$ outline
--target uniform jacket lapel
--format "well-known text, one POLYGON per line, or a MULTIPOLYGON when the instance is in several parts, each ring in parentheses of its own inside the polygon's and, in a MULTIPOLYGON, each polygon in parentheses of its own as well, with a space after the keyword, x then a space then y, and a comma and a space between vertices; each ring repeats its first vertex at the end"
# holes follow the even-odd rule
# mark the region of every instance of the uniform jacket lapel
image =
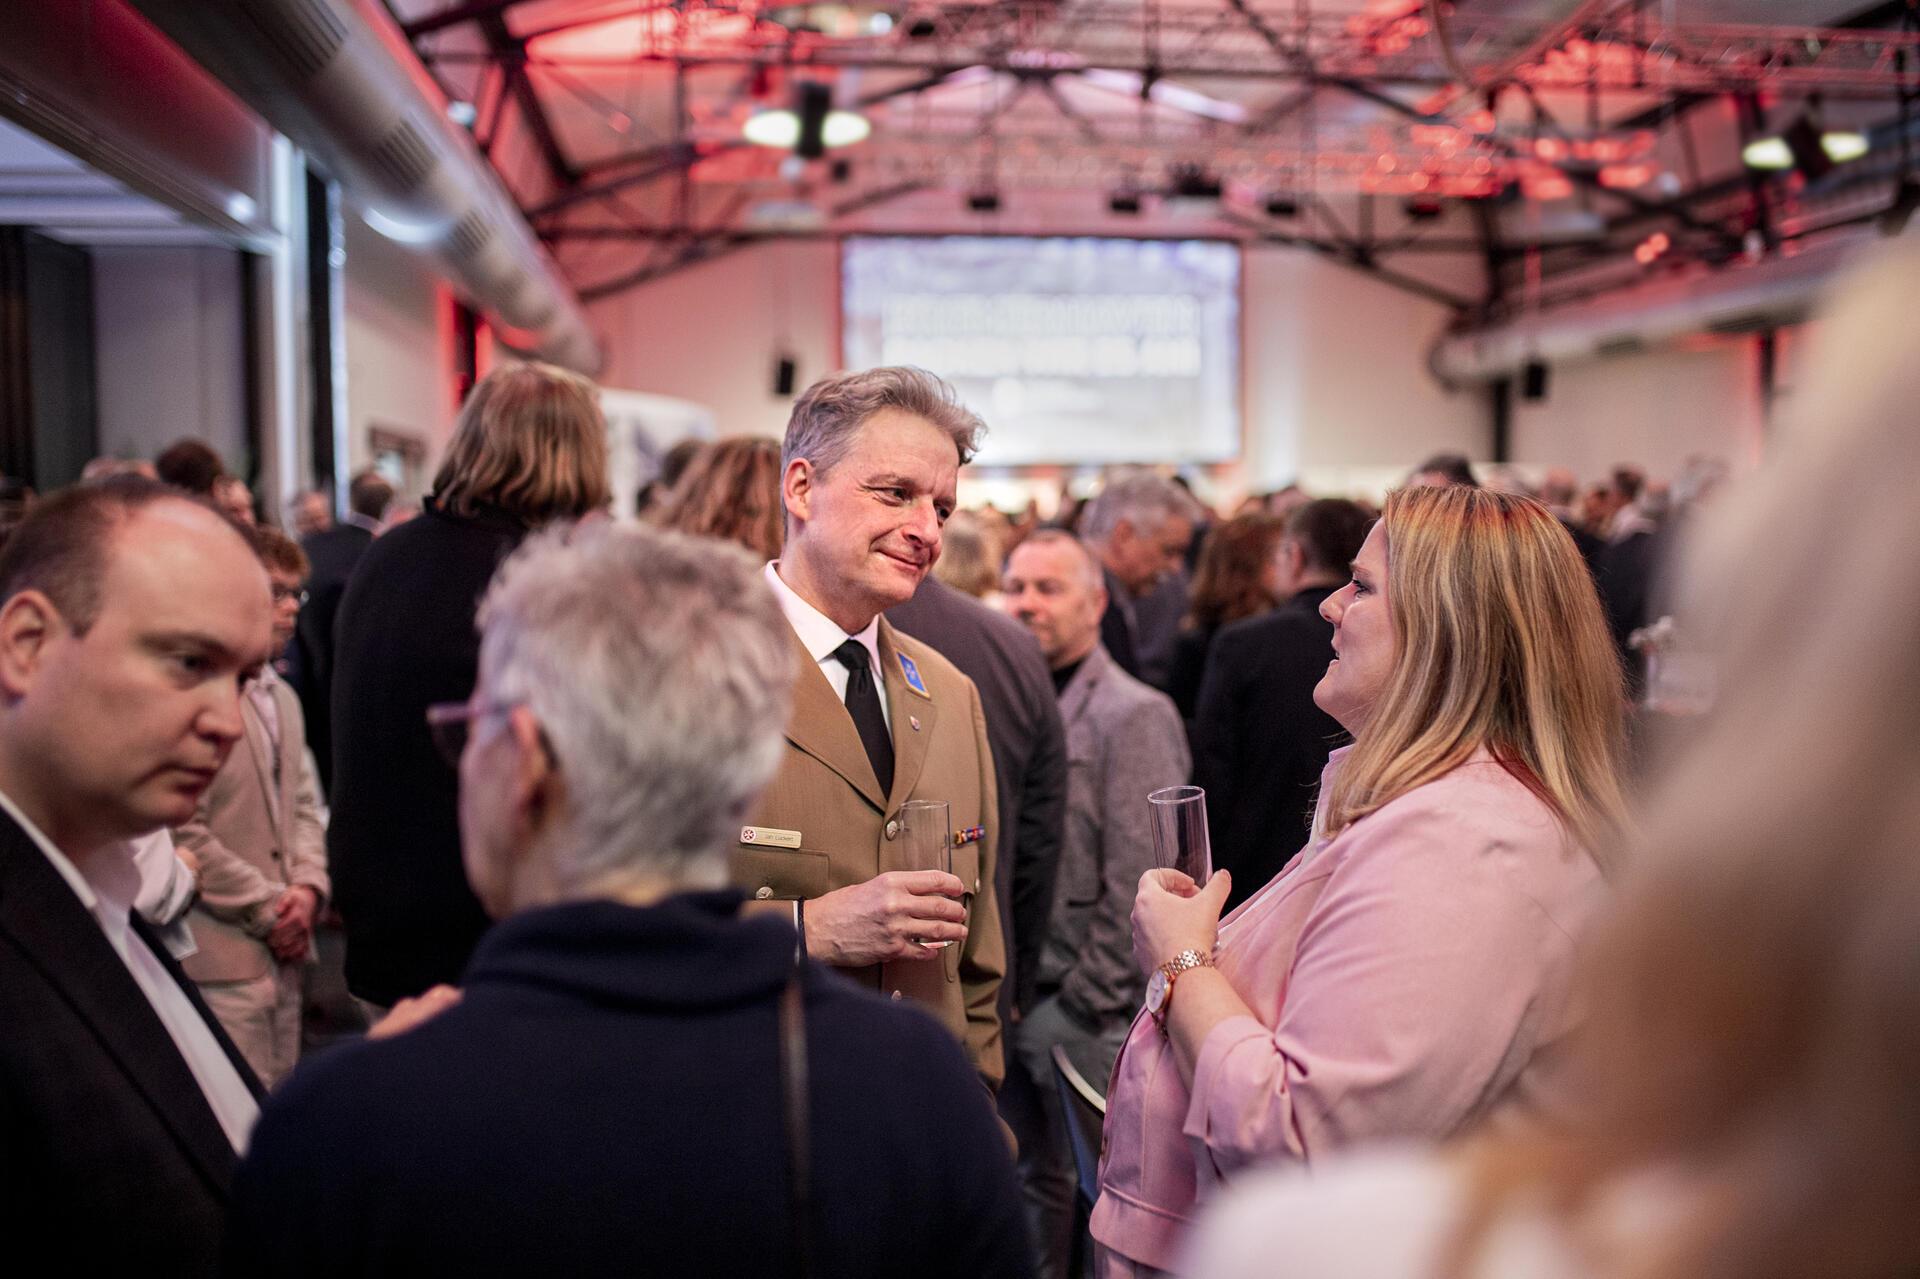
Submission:
MULTIPOLYGON (((10 817, 0 813, 0 927, 91 1030, 106 1057, 150 1105, 214 1189, 224 1195, 236 1158, 232 1147, 192 1073, 160 1019, 93 918, 32 840, 10 817)), ((225 1047, 228 1041, 176 968, 152 942, 150 933, 135 925, 143 944, 150 945, 225 1047)), ((253 1087, 253 1076, 240 1064, 241 1077, 253 1087)))
POLYGON ((909 688, 900 660, 897 634, 883 616, 879 624, 878 640, 895 756, 893 785, 888 809, 896 808, 912 795, 924 768, 937 717, 937 706, 931 696, 923 696, 909 688), (916 718, 920 723, 917 731, 913 726, 916 718))
MULTIPOLYGON (((878 781, 844 701, 837 697, 819 666, 790 627, 788 633, 799 669, 794 692, 794 704, 785 734, 790 743, 840 775, 878 810, 884 810, 886 798, 880 791, 878 781)), ((901 770, 896 761, 896 786, 901 770)))

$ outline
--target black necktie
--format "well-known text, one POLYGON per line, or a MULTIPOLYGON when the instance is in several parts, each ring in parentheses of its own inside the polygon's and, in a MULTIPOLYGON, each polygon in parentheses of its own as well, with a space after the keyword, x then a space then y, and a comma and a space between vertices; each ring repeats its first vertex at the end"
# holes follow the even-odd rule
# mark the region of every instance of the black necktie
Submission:
POLYGON ((869 662, 868 650, 856 640, 850 639, 834 650, 832 656, 847 668, 848 674, 845 702, 858 732, 883 793, 890 794, 894 769, 894 753, 869 662))

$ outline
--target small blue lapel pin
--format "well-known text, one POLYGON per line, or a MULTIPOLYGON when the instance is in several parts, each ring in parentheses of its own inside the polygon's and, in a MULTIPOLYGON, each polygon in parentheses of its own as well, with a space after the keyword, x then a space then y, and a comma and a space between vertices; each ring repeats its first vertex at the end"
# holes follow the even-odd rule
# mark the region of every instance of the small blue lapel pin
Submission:
POLYGON ((913 660, 902 652, 897 655, 907 684, 913 691, 930 700, 931 696, 913 660))

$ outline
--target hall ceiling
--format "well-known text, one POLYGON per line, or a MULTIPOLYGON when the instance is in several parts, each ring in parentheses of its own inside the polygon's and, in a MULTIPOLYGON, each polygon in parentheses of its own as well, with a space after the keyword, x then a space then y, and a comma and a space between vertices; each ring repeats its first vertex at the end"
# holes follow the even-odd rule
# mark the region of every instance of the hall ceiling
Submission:
POLYGON ((1906 4, 1816 0, 1056 0, 807 5, 638 0, 384 0, 560 262, 586 298, 608 295, 761 239, 873 233, 1069 234, 1214 237, 1301 244, 1480 317, 1545 298, 1614 287, 1643 273, 1771 253, 1880 214, 1900 183, 1901 86, 1920 94, 1920 38, 1900 28, 1906 4), (753 111, 789 106, 801 80, 828 84, 836 106, 865 114, 872 136, 811 163, 743 141, 742 126, 753 111), (1784 127, 1813 105, 1826 126, 1870 129, 1875 151, 1819 181, 1749 175, 1739 160, 1744 138, 1784 127), (1137 194, 1139 212, 1114 212, 1112 196, 1137 194), (1175 198, 1216 182, 1219 200, 1175 198), (1653 262, 1634 258, 1650 241, 1663 246, 1653 262))

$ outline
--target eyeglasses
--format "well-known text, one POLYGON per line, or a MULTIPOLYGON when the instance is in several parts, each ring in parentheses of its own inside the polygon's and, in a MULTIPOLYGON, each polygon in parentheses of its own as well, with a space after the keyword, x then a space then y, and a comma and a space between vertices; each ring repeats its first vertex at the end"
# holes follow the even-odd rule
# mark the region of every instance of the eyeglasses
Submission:
POLYGON ((307 590, 295 587, 286 587, 274 583, 271 588, 273 602, 277 605, 288 600, 293 600, 303 607, 308 602, 309 594, 307 590))
POLYGON ((474 720, 509 712, 522 703, 483 703, 475 706, 467 702, 451 702, 429 705, 425 714, 428 730, 436 748, 446 761, 457 770, 469 737, 469 725, 474 720))

